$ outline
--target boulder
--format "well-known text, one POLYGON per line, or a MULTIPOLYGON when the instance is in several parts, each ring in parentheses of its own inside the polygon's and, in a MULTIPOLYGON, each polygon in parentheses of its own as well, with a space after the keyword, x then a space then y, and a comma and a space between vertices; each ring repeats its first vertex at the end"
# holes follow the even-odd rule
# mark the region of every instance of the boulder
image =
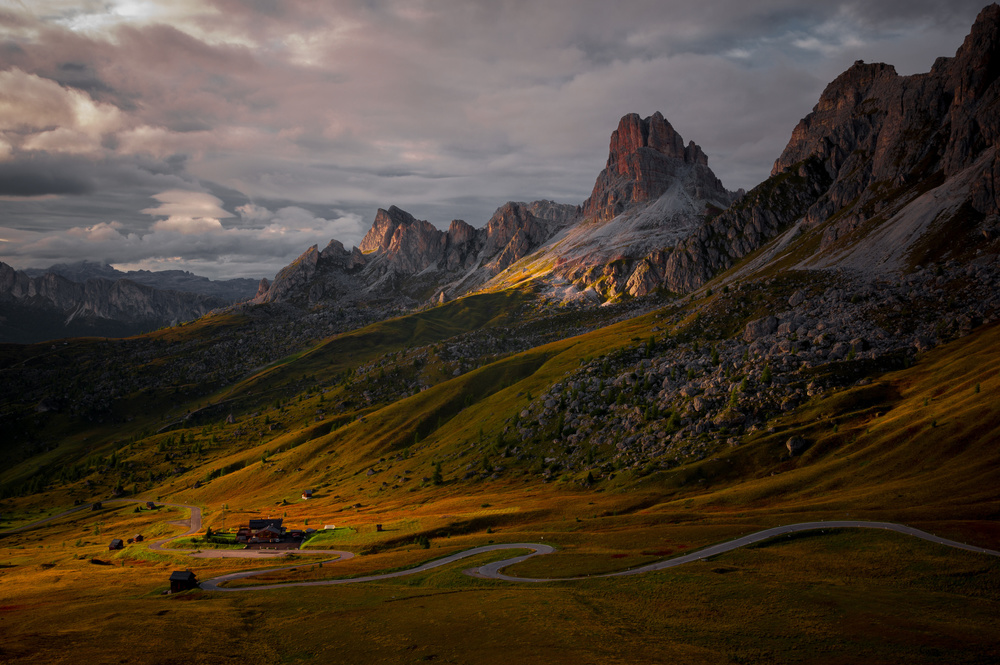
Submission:
POLYGON ((806 448, 807 444, 806 440, 798 436, 792 436, 786 442, 786 447, 790 456, 796 455, 806 448))
POLYGON ((743 337, 746 342, 751 343, 765 336, 775 333, 778 328, 778 322, 775 317, 770 315, 748 323, 745 328, 743 337))

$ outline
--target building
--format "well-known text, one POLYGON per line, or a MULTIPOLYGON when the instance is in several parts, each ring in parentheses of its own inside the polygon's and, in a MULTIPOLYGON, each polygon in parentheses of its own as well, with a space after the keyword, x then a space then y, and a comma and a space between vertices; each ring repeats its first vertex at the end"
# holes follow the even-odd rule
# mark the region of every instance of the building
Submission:
POLYGON ((282 525, 283 518, 267 518, 265 519, 250 519, 248 525, 241 525, 237 531, 236 540, 241 543, 248 543, 279 542, 284 535, 286 530, 282 525))
POLYGON ((122 539, 116 538, 110 542, 109 547, 109 551, 120 550, 124 548, 124 544, 122 539))
POLYGON ((141 534, 136 534, 134 537, 134 542, 138 543, 144 541, 144 536, 141 534))
POLYGON ((155 504, 151 501, 147 501, 146 504, 147 509, 151 510, 156 508, 155 504))
POLYGON ((169 577, 171 593, 176 593, 187 590, 197 588, 198 584, 195 574, 191 571, 173 571, 169 577))
POLYGON ((282 525, 283 519, 281 518, 267 518, 265 519, 253 519, 249 520, 248 528, 249 528, 251 532, 255 532, 269 526, 274 526, 280 530, 282 525))
POLYGON ((250 543, 278 542, 281 540, 283 529, 272 525, 268 525, 261 529, 257 530, 249 540, 250 543))
POLYGON ((302 491, 302 499, 308 499, 312 498, 313 494, 313 490, 309 489, 302 491))

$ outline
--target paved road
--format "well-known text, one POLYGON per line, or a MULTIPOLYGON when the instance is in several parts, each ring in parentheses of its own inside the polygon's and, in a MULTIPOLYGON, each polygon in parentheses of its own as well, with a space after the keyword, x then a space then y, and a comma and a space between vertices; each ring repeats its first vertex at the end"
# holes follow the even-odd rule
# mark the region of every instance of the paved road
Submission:
POLYGON ((249 571, 212 579, 202 583, 202 589, 214 591, 232 591, 259 590, 303 586, 315 586, 380 581, 419 573, 458 561, 464 558, 489 552, 511 549, 528 549, 531 553, 462 571, 468 575, 479 578, 532 583, 568 581, 642 574, 674 567, 734 550, 767 539, 795 532, 841 528, 873 528, 893 531, 943 545, 993 556, 1000 556, 1000 552, 945 539, 911 527, 893 523, 854 521, 831 521, 802 523, 767 529, 693 552, 682 556, 631 569, 610 573, 578 577, 558 578, 526 578, 507 575, 499 571, 534 556, 552 553, 556 549, 550 545, 531 543, 496 544, 478 547, 458 553, 406 570, 354 578, 292 583, 283 583, 233 589, 218 587, 219 583, 230 580, 247 578, 267 571, 249 571))
MULTIPOLYGON (((13 529, 0 531, 0 536, 23 532, 80 511, 89 511, 95 503, 89 503, 71 508, 46 518, 29 523, 13 529)), ((183 521, 188 523, 190 527, 186 533, 163 540, 157 542, 161 543, 176 538, 188 536, 200 530, 201 526, 201 511, 199 507, 182 504, 161 502, 155 505, 188 509, 192 512, 190 519, 183 521)), ((146 504, 146 500, 132 499, 111 499, 101 502, 102 506, 126 503, 146 504)), ((183 524, 179 520, 177 524, 183 524)))
POLYGON ((729 541, 704 548, 682 556, 623 571, 579 577, 561 578, 528 578, 505 575, 500 570, 519 561, 515 560, 495 562, 467 572, 478 577, 516 582, 543 582, 564 581, 632 575, 667 569, 727 552, 767 539, 796 532, 842 528, 867 528, 889 530, 943 545, 992 556, 1000 556, 1000 552, 945 539, 917 529, 900 524, 881 522, 851 521, 826 521, 802 523, 770 528, 729 541))
MULTIPOLYGON (((320 562, 299 563, 288 567, 233 573, 204 581, 200 585, 203 590, 229 592, 307 586, 323 586, 386 580, 420 573, 470 557, 485 553, 511 549, 530 550, 528 554, 506 559, 463 571, 467 575, 479 578, 532 583, 567 581, 641 574, 671 568, 734 550, 767 539, 796 532, 845 528, 865 528, 889 530, 939 544, 991 556, 1000 556, 1000 552, 939 537, 912 527, 895 523, 858 521, 824 521, 794 524, 766 529, 681 556, 639 567, 610 573, 561 578, 528 578, 505 575, 501 570, 535 556, 553 553, 555 548, 547 544, 525 543, 495 544, 477 547, 434 560, 410 569, 361 577, 290 583, 281 583, 238 588, 218 587, 223 582, 247 578, 274 571, 354 558, 354 553, 337 550, 296 550, 301 553, 335 556, 320 562)), ((261 550, 207 550, 203 551, 162 548, 166 542, 191 535, 201 530, 202 520, 201 510, 197 507, 184 504, 162 503, 158 505, 190 509, 187 532, 150 543, 149 549, 201 558, 271 558, 289 555, 290 550, 268 552, 261 550)), ((22 532, 78 511, 89 510, 92 504, 86 504, 11 530, 0 532, 0 535, 22 532)), ((129 499, 115 499, 103 503, 142 503, 142 501, 129 499)))
POLYGON ((280 583, 250 587, 232 588, 219 587, 218 584, 236 579, 242 579, 269 572, 302 566, 303 564, 283 568, 243 572, 226 575, 201 582, 201 589, 212 591, 235 591, 258 590, 306 586, 324 586, 387 580, 419 573, 450 564, 465 558, 489 552, 510 549, 529 549, 534 551, 530 554, 506 560, 502 564, 509 565, 522 561, 532 556, 554 552, 555 548, 545 545, 526 543, 510 543, 481 546, 440 558, 409 569, 388 573, 371 575, 360 577, 306 582, 280 583))

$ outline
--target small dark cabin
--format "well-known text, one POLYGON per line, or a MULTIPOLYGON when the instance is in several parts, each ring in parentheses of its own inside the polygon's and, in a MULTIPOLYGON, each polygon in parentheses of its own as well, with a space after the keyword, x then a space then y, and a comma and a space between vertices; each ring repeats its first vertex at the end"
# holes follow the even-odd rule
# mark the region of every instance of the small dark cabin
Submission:
POLYGON ((170 589, 171 593, 176 593, 187 590, 197 588, 198 584, 195 574, 191 571, 173 571, 170 576, 170 589))
POLYGON ((151 501, 147 501, 146 504, 147 509, 151 510, 156 508, 155 504, 151 501))
POLYGON ((109 547, 109 551, 120 550, 124 548, 124 544, 122 539, 115 538, 111 541, 109 547))

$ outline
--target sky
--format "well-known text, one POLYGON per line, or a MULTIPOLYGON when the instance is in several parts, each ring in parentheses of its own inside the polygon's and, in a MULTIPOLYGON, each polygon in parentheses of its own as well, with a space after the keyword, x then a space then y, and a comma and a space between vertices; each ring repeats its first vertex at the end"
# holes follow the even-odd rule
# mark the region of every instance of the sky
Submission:
POLYGON ((444 229, 455 218, 479 227, 507 200, 583 203, 607 159, 609 137, 623 114, 661 112, 682 136, 699 144, 727 189, 750 188, 765 179, 799 119, 809 113, 827 83, 857 60, 892 63, 901 75, 927 72, 937 57, 954 55, 986 0, 854 0, 850 1, 748 0, 332 0, 0 0, 0 260, 20 269, 81 260, 106 261, 122 269, 184 269, 213 278, 270 277, 311 245, 338 239, 348 247, 359 243, 378 209, 395 205, 444 229))

